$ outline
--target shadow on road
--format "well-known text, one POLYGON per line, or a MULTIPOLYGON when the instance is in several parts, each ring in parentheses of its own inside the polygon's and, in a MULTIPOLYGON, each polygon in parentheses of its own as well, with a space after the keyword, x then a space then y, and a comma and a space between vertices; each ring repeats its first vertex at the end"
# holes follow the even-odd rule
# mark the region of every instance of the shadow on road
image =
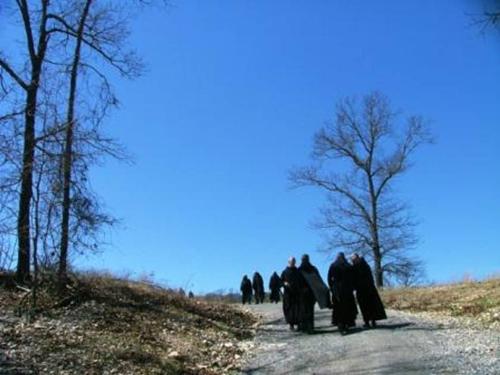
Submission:
MULTIPOLYGON (((401 329, 411 331, 435 331, 444 328, 440 327, 423 327, 412 322, 404 322, 400 323, 392 323, 380 324, 375 328, 365 328, 360 325, 350 328, 348 332, 344 335, 347 336, 375 330, 384 330, 393 331, 401 329)), ((290 330, 282 318, 267 322, 258 328, 258 331, 262 333, 272 334, 281 333, 280 340, 287 341, 293 339, 298 336, 308 334, 295 330, 290 330)), ((309 335, 315 335, 340 334, 337 326, 327 325, 323 325, 315 328, 313 332, 309 335)))
POLYGON ((284 324, 285 322, 284 318, 278 318, 270 321, 266 321, 264 325, 269 325, 284 324))
POLYGON ((381 324, 379 323, 376 328, 367 328, 370 329, 387 329, 391 330, 404 328, 408 327, 415 326, 415 323, 409 322, 404 322, 406 323, 401 323, 385 324, 381 324))
POLYGON ((435 331, 444 329, 444 327, 436 325, 437 326, 424 326, 418 325, 413 322, 407 322, 403 323, 385 324, 380 324, 375 328, 370 328, 373 329, 391 330, 402 329, 408 330, 425 331, 435 331))
POLYGON ((271 361, 255 367, 249 368, 242 370, 241 374, 250 374, 261 373, 261 371, 263 371, 271 369, 275 365, 285 361, 284 359, 278 359, 280 360, 271 361))

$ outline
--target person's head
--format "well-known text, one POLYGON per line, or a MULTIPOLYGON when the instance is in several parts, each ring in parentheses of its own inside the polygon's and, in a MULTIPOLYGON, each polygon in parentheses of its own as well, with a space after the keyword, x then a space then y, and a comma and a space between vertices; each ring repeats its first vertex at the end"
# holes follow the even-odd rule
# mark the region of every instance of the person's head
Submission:
POLYGON ((345 254, 343 252, 339 252, 337 256, 337 260, 341 261, 342 262, 346 262, 345 254))
POLYGON ((295 257, 291 256, 288 260, 288 266, 291 267, 295 267, 296 263, 296 261, 295 257))
POLYGON ((245 276, 244 274, 243 279, 247 279, 248 278, 246 274, 245 276))
POLYGON ((360 259, 360 258, 359 254, 355 253, 354 252, 351 256, 351 260, 353 263, 357 263, 360 259))
POLYGON ((301 258, 301 260, 303 264, 307 264, 310 263, 309 255, 307 254, 303 254, 301 258))

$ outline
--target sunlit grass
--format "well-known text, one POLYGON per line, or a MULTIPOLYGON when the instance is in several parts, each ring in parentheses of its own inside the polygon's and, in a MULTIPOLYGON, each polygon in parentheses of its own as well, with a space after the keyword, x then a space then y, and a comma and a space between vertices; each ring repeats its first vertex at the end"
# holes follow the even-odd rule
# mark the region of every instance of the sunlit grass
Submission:
POLYGON ((448 284, 414 288, 401 288, 387 289, 382 292, 382 296, 386 305, 391 308, 399 310, 404 310, 416 312, 438 312, 446 315, 458 317, 469 317, 476 318, 479 322, 489 325, 500 322, 500 278, 497 274, 482 281, 475 281, 471 276, 467 275, 461 281, 448 284))

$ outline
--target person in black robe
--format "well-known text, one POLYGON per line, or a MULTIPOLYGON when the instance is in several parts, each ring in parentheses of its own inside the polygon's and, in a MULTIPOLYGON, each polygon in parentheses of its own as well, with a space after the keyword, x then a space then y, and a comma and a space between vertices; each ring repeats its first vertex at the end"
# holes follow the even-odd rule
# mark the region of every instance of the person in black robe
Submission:
POLYGON ((280 302, 280 289, 282 286, 282 282, 280 278, 276 272, 274 272, 271 277, 269 282, 270 296, 270 301, 276 303, 280 302))
POLYGON ((264 301, 265 294, 264 293, 264 286, 263 279, 259 272, 255 272, 253 276, 253 282, 252 282, 256 304, 263 303, 264 301))
POLYGON ((333 309, 332 316, 332 324, 337 325, 341 333, 345 335, 350 327, 354 327, 357 314, 357 310, 353 288, 353 269, 346 259, 343 253, 340 252, 335 261, 330 266, 328 274, 328 282, 332 295, 332 305, 333 309))
MULTIPOLYGON (((304 276, 301 288, 300 319, 299 330, 308 333, 313 333, 314 327, 314 307, 316 300, 313 291, 307 282, 306 282, 304 276)), ((309 259, 309 255, 304 254, 301 259, 301 264, 299 270, 302 275, 307 274, 315 273, 319 276, 319 272, 316 267, 311 264, 309 259)))
POLYGON ((252 284, 250 280, 247 276, 248 275, 244 275, 244 276, 241 283, 240 290, 242 294, 242 304, 246 303, 250 304, 252 299, 252 284))
POLYGON ((294 257, 290 257, 288 261, 288 265, 282 273, 281 278, 284 290, 282 307, 286 322, 289 324, 291 331, 299 324, 300 312, 300 289, 304 282, 301 274, 296 265, 296 261, 294 257))
POLYGON ((376 327, 376 321, 385 319, 387 318, 385 310, 376 287, 374 281, 371 269, 365 259, 357 254, 353 254, 351 258, 353 264, 354 278, 354 287, 356 291, 356 298, 360 308, 363 318, 365 327, 368 328, 371 322, 372 327, 376 327))

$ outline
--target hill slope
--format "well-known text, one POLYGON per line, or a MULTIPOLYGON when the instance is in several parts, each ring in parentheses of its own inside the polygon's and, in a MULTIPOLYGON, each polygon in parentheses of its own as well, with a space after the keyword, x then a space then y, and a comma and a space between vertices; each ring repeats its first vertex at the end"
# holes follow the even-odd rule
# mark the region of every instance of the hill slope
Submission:
POLYGON ((413 312, 424 312, 436 316, 444 316, 458 319, 460 324, 468 324, 500 330, 500 278, 494 278, 484 281, 471 281, 418 288, 403 288, 387 289, 382 292, 382 297, 386 305, 392 309, 413 312))
POLYGON ((74 279, 65 299, 57 300, 53 291, 48 286, 40 292, 40 310, 33 321, 28 323, 27 319, 14 314, 15 310, 24 305, 23 292, 17 288, 0 286, 0 373, 25 374, 46 373, 69 374, 177 374, 203 374, 224 373, 238 368, 240 356, 245 351, 241 341, 252 336, 252 326, 256 323, 253 316, 229 305, 213 303, 183 297, 173 292, 148 283, 117 279, 110 276, 84 274, 74 279))

